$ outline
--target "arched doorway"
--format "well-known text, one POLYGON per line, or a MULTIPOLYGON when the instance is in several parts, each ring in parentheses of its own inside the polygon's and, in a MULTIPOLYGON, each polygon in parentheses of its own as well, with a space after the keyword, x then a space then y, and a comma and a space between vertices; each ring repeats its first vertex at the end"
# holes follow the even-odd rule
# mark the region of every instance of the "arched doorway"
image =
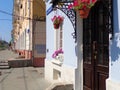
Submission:
POLYGON ((111 0, 105 0, 107 1, 99 0, 98 0, 95 5, 95 6, 91 8, 91 10, 87 19, 84 19, 83 24, 83 90, 106 90, 106 79, 108 78, 109 72, 109 30, 111 23, 110 18, 110 14, 109 7, 110 9, 109 2, 110 4, 111 0))

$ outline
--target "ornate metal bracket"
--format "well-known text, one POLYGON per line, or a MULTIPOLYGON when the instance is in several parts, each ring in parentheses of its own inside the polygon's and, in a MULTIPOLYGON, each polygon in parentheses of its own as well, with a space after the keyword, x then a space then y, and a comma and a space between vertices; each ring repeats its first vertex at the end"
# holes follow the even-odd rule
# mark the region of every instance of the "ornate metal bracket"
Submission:
POLYGON ((68 8, 68 6, 73 3, 73 0, 58 0, 60 1, 56 3, 58 4, 54 7, 52 8, 55 8, 56 10, 56 8, 60 10, 66 14, 66 15, 70 20, 73 26, 74 30, 74 33, 73 31, 72 35, 75 40, 75 43, 77 39, 76 28, 76 12, 75 11, 71 9, 70 11, 68 8))
POLYGON ((107 23, 106 24, 106 28, 110 31, 108 32, 112 35, 110 39, 112 39, 114 36, 113 23, 113 0, 106 0, 108 1, 103 1, 104 6, 106 7, 106 11, 108 15, 107 14, 106 22, 109 22, 107 23), (107 18, 108 18, 108 19, 107 20, 107 18))
POLYGON ((109 30, 112 35, 111 40, 114 36, 114 32, 113 25, 113 0, 109 0, 109 10, 110 16, 109 14, 110 19, 110 23, 111 22, 109 26, 110 26, 109 30))

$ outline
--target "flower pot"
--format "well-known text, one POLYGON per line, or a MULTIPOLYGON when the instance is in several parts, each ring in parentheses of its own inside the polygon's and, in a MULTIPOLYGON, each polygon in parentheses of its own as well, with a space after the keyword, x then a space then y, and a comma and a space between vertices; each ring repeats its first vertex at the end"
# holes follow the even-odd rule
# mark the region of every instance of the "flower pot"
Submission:
POLYGON ((81 18, 83 18, 83 19, 88 17, 90 9, 88 8, 84 9, 80 9, 79 12, 81 18))
POLYGON ((59 29, 60 24, 54 24, 54 28, 57 29, 59 29))

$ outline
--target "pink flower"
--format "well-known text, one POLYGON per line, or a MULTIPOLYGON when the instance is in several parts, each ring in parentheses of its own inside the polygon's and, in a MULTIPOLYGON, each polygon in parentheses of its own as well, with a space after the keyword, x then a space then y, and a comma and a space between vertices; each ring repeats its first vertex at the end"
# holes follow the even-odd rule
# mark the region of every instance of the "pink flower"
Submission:
POLYGON ((92 0, 92 3, 96 3, 97 0, 92 0))
POLYGON ((55 16, 50 20, 54 21, 57 17, 58 16, 55 16))
POLYGON ((64 18, 65 17, 60 16, 56 16, 56 15, 51 19, 54 25, 55 24, 61 24, 63 22, 64 18))
POLYGON ((64 53, 62 49, 58 49, 60 50, 56 50, 52 55, 52 58, 56 58, 54 57, 59 56, 57 55, 61 53, 62 55, 64 53))
POLYGON ((74 0, 73 6, 79 6, 78 0, 74 0))
POLYGON ((73 9, 71 8, 75 9, 79 9, 77 10, 82 9, 91 8, 96 2, 98 0, 74 0, 73 4, 70 4, 68 7, 68 9, 73 9))
POLYGON ((68 7, 68 9, 72 9, 73 5, 74 4, 70 4, 68 7))
POLYGON ((91 1, 89 0, 81 0, 82 3, 89 3, 91 1))

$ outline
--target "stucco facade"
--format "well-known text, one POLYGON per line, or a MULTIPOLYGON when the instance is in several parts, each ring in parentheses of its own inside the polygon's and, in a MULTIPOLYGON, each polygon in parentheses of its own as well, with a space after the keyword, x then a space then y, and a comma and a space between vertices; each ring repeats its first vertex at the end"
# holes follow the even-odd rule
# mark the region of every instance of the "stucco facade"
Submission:
MULTIPOLYGON (((46 38, 45 31, 45 4, 43 0, 35 1, 37 0, 31 0, 33 1, 27 0, 17 0, 17 1, 15 0, 14 3, 14 12, 15 16, 13 18, 13 27, 15 34, 14 36, 13 34, 13 36, 15 43, 16 51, 18 51, 20 55, 21 56, 27 59, 33 59, 33 63, 38 64, 36 63, 41 63, 37 61, 39 61, 40 58, 40 61, 42 57, 42 67, 43 65, 44 67, 43 63, 44 64, 43 60, 45 57, 45 53, 44 51, 44 56, 43 53, 42 54, 43 56, 37 55, 37 56, 35 55, 39 53, 33 53, 37 51, 34 47, 36 46, 36 44, 42 43, 40 44, 44 43, 44 48, 45 46, 46 39, 45 36, 46 38), (16 26, 15 25, 14 23, 17 23, 15 22, 16 20, 16 16, 18 22, 16 26), (43 34, 44 38, 42 36, 43 34), (36 40, 37 37, 37 42, 36 40), (17 35, 16 33, 17 31, 17 35), (42 42, 41 40, 42 38, 42 42), (36 33, 38 34, 35 34, 36 33)), ((39 49, 41 50, 43 49, 40 49, 41 47, 39 49)), ((45 47, 44 50, 45 51, 45 47)))
POLYGON ((47 50, 45 62, 45 79, 46 79, 54 84, 56 82, 58 83, 63 82, 69 84, 74 84, 75 86, 75 72, 77 71, 75 71, 77 67, 77 63, 76 48, 77 44, 76 46, 75 40, 72 35, 73 32, 74 34, 74 28, 71 22, 65 13, 64 13, 60 10, 58 9, 57 11, 53 11, 50 13, 49 14, 49 10, 51 7, 50 0, 46 3, 46 10, 47 14, 46 15, 47 20, 46 23, 46 37, 47 35, 46 42, 46 50, 47 50), (65 59, 61 60, 56 60, 56 59, 52 57, 53 53, 57 50, 56 47, 58 45, 58 48, 60 43, 58 44, 57 37, 59 35, 58 33, 56 37, 56 33, 61 30, 62 28, 62 34, 61 38, 62 40, 62 44, 60 48, 62 48, 62 49, 64 53, 63 54, 63 58, 65 59), (54 17, 54 15, 59 15, 64 17, 63 25, 59 29, 55 29, 53 25, 53 23, 50 19, 54 17))
MULTIPOLYGON (((76 24, 77 38, 77 42, 75 43, 73 38, 72 38, 71 34, 74 30, 74 28, 72 26, 71 22, 69 22, 70 19, 60 10, 58 8, 57 13, 60 15, 64 16, 64 21, 62 29, 63 29, 63 48, 62 48, 64 52, 63 57, 64 55, 64 59, 62 63, 54 61, 54 58, 52 58, 52 55, 55 50, 55 38, 55 34, 52 21, 51 22, 51 18, 55 15, 55 12, 53 11, 50 13, 51 8, 50 0, 47 1, 49 2, 46 2, 46 12, 50 12, 45 16, 47 17, 46 27, 47 35, 47 52, 45 64, 45 77, 46 79, 51 81, 58 80, 58 82, 62 82, 60 81, 71 83, 74 85, 74 90, 83 90, 83 51, 83 19, 80 18, 78 12, 76 14, 76 24), (49 77, 48 75, 49 73, 49 77), (67 73, 64 73, 65 72, 67 73), (72 78, 69 78, 70 77, 72 78)), ((120 1, 119 0, 115 0, 112 2, 113 8, 113 25, 112 23, 113 29, 114 34, 109 33, 109 73, 108 77, 105 82, 106 83, 105 88, 106 86, 106 90, 119 90, 120 88, 120 74, 119 70, 120 66, 119 54, 120 52, 119 47, 120 49, 119 42, 119 27, 120 11, 119 13, 120 5, 120 1), (112 35, 114 37, 111 39, 112 35)))
POLYGON ((15 0, 14 3, 14 12, 13 21, 16 21, 17 26, 15 28, 13 23, 13 29, 17 32, 18 30, 17 36, 16 34, 17 39, 14 40, 15 44, 15 48, 18 53, 23 57, 27 58, 31 58, 28 56, 28 52, 30 47, 29 40, 30 40, 29 29, 30 25, 29 24, 29 15, 30 17, 29 12, 29 4, 28 0, 23 0, 25 1, 21 0, 15 1, 17 0, 15 0))
POLYGON ((120 90, 120 76, 119 78, 120 74, 119 70, 120 66, 120 60, 119 56, 120 52, 119 48, 120 50, 120 46, 119 42, 120 43, 119 39, 120 37, 119 38, 120 34, 119 36, 120 30, 119 31, 120 27, 120 23, 119 25, 120 19, 120 1, 118 0, 114 0, 113 5, 114 6, 113 11, 114 11, 113 14, 114 12, 113 16, 114 14, 113 19, 113 24, 114 28, 112 29, 114 29, 113 38, 114 39, 110 40, 110 56, 109 71, 109 77, 106 81, 107 86, 107 90, 120 90))

